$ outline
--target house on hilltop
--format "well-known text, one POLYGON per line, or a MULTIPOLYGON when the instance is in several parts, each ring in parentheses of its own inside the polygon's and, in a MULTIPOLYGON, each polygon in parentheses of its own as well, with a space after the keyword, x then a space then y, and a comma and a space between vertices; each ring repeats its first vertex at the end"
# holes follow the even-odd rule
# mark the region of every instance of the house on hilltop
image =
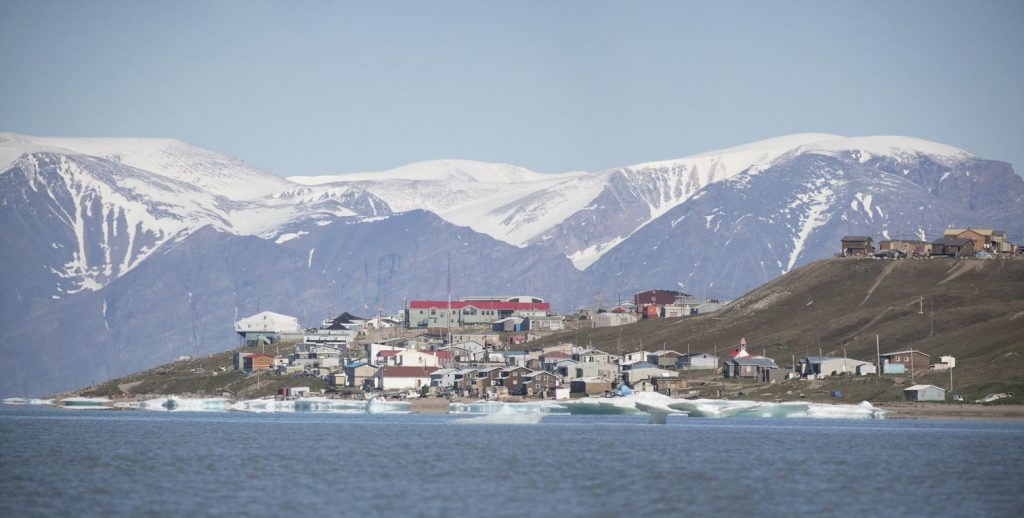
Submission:
POLYGON ((874 253, 873 239, 869 236, 845 236, 841 238, 841 255, 846 256, 867 256, 874 253))
POLYGON ((943 237, 932 242, 932 255, 937 256, 943 256, 957 258, 973 257, 975 249, 974 241, 966 238, 948 237, 943 237))

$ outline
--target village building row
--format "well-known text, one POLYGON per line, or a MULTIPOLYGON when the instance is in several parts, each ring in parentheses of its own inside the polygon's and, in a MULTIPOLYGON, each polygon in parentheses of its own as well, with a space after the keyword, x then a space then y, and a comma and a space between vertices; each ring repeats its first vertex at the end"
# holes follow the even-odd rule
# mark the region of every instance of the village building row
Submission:
POLYGON ((501 296, 499 297, 463 297, 456 301, 416 300, 410 301, 405 312, 406 325, 410 328, 460 328, 479 325, 489 326, 497 321, 513 317, 523 318, 532 317, 547 317, 551 306, 541 298, 530 296, 501 296))
POLYGON ((845 236, 841 238, 840 256, 908 257, 948 257, 957 258, 980 257, 1003 257, 1019 254, 1021 250, 1008 239, 1006 232, 1002 230, 965 228, 967 229, 946 229, 942 237, 932 241, 893 239, 880 242, 877 254, 871 236, 845 236))
MULTIPOLYGON (((324 320, 319 328, 302 331, 295 318, 271 312, 264 312, 235 322, 236 331, 248 346, 262 344, 261 353, 237 351, 233 359, 234 369, 251 374, 270 371, 282 375, 298 374, 321 377, 333 386, 364 390, 452 392, 477 397, 525 396, 554 398, 557 391, 600 395, 623 383, 640 392, 651 390, 674 395, 686 390, 681 371, 721 368, 723 377, 769 384, 793 376, 816 378, 843 375, 910 375, 937 369, 952 369, 956 359, 944 355, 933 365, 930 355, 914 350, 898 351, 879 355, 879 364, 851 358, 827 356, 807 356, 790 370, 780 368, 772 358, 750 354, 743 339, 724 361, 708 353, 685 354, 674 350, 636 351, 618 355, 592 348, 566 344, 514 351, 500 349, 499 332, 461 332, 452 343, 438 345, 436 341, 418 339, 365 343, 364 358, 350 359, 350 343, 365 330, 368 321, 346 313, 324 320), (285 336, 304 338, 288 356, 275 356, 262 351, 285 336)), ((558 316, 529 316, 496 318, 492 326, 521 331, 530 320, 547 325, 563 321, 558 316)), ((677 303, 681 293, 649 291, 633 300, 643 307, 668 300, 669 293, 677 303)), ((906 398, 935 398, 936 390, 907 390, 906 398)), ((599 313, 593 317, 625 322, 633 315, 621 313, 599 313)), ((525 304, 540 312, 533 298, 529 301, 504 301, 510 304, 525 304)), ((492 300, 462 301, 483 306, 492 300)), ((379 318, 378 325, 391 325, 379 318)))

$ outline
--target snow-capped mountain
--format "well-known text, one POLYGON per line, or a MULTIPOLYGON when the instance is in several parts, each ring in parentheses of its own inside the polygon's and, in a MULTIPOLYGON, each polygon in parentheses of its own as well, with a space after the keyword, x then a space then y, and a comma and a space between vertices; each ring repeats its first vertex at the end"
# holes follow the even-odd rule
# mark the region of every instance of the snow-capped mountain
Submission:
POLYGON ((324 176, 289 177, 296 183, 324 188, 344 186, 358 186, 383 199, 395 211, 428 210, 457 225, 465 226, 516 246, 524 246, 538 233, 555 225, 574 212, 580 210, 596 195, 604 181, 601 176, 580 172, 542 174, 508 164, 494 164, 465 160, 438 160, 415 163, 386 171, 324 176), (545 198, 525 212, 518 210, 517 202, 536 199, 537 195, 545 198))
MULTIPOLYGON (((625 243, 606 254, 588 270, 596 277, 615 279, 627 288, 651 285, 672 286, 680 282, 691 292, 704 294, 708 290, 724 298, 734 298, 769 280, 802 265, 837 253, 842 235, 869 235, 878 240, 899 238, 930 241, 941 236, 944 227, 992 226, 992 220, 981 216, 968 206, 984 201, 977 199, 965 205, 936 195, 927 184, 921 185, 902 172, 906 168, 938 167, 951 175, 964 175, 970 170, 975 177, 997 177, 1020 193, 1024 186, 1005 164, 974 159, 940 166, 935 160, 943 158, 923 155, 907 156, 894 171, 886 171, 881 162, 861 161, 863 154, 856 150, 837 154, 798 153, 764 169, 746 171, 725 182, 714 183, 632 235, 625 243)), ((1005 228, 1017 236, 1023 229, 1019 223, 1005 228)))
POLYGON ((49 375, 45 390, 69 388, 80 380, 117 375, 183 354, 200 354, 222 349, 231 342, 231 318, 267 309, 300 314, 310 326, 333 310, 402 306, 406 298, 440 296, 449 259, 457 293, 530 292, 549 298, 558 309, 593 303, 596 293, 610 294, 684 285, 688 291, 731 297, 802 265, 835 253, 842 234, 935 239, 947 226, 1001 228, 1017 241, 1024 232, 1024 182, 1007 163, 985 160, 944 144, 902 137, 849 138, 824 134, 800 134, 687 157, 595 172, 538 173, 510 165, 457 160, 422 162, 383 172, 284 179, 224 156, 176 141, 156 139, 59 139, 0 134, 0 354, 9 359, 0 377, 20 380, 0 390, 39 393, 32 380, 49 375), (28 342, 46 355, 25 353, 28 342), (73 345, 59 337, 76 335, 73 345))
POLYGON ((7 245, 0 252, 6 274, 16 274, 22 285, 13 284, 0 305, 24 308, 41 300, 55 300, 85 290, 96 290, 131 270, 160 246, 182 239, 205 225, 227 232, 278 239, 288 227, 329 217, 377 217, 392 213, 386 203, 356 185, 315 191, 225 157, 175 141, 134 139, 50 139, 4 134, 0 138, 0 160, 5 162, 0 174, 0 224, 4 225, 0 241, 7 245), (259 194, 255 199, 240 199, 259 194))
POLYGON ((281 177, 259 169, 242 161, 172 139, 112 138, 60 138, 27 136, 9 133, 0 133, 0 170, 26 151, 51 151, 59 153, 88 155, 131 167, 190 184, 210 193, 232 200, 249 200, 286 190, 295 187, 292 183, 281 177))

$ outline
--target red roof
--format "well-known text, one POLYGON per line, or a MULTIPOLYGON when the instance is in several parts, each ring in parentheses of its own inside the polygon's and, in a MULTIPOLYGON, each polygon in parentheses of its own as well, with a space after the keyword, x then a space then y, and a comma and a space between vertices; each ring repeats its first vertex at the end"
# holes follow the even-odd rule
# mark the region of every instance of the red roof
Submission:
MULTIPOLYGON (((499 310, 522 311, 547 311, 551 308, 549 303, 496 302, 480 301, 453 301, 450 303, 453 310, 461 310, 467 307, 473 307, 480 310, 499 310)), ((447 309, 449 304, 447 301, 418 301, 414 300, 409 302, 409 309, 447 309)))
POLYGON ((387 377, 429 377, 431 373, 439 369, 436 367, 421 367, 399 366, 395 366, 393 367, 387 367, 383 368, 382 376, 387 377))
POLYGON ((431 354, 436 356, 439 360, 444 361, 450 361, 452 357, 452 353, 449 351, 425 351, 426 354, 431 354))
POLYGON ((402 352, 404 352, 400 350, 382 350, 377 353, 378 358, 379 357, 386 357, 395 356, 402 352))

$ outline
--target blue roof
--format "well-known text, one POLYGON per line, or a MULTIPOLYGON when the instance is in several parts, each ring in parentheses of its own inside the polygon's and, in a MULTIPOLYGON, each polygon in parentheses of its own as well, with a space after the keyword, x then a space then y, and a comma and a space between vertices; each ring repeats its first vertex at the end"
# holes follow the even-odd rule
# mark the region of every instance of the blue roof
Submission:
POLYGON ((345 364, 345 368, 353 368, 368 365, 368 363, 364 362, 355 362, 357 363, 353 363, 346 365, 345 364))

